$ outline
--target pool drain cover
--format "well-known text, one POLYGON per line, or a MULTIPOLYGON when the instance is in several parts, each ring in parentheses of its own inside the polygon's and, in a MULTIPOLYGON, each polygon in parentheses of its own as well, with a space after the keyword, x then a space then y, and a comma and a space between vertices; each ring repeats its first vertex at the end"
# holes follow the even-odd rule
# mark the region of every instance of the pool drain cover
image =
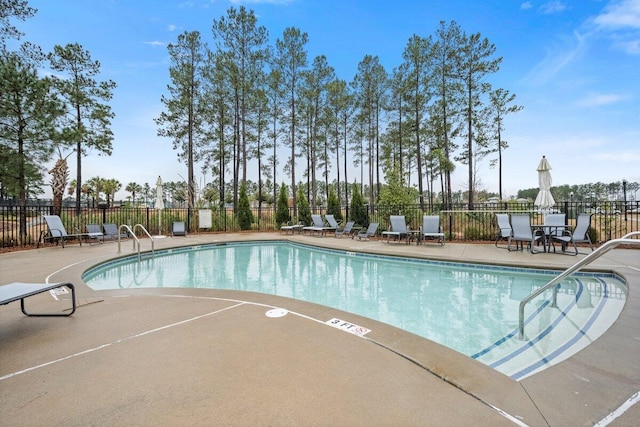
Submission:
POLYGON ((280 308, 275 308, 266 312, 266 316, 272 318, 277 318, 282 317, 288 314, 288 311, 280 308))

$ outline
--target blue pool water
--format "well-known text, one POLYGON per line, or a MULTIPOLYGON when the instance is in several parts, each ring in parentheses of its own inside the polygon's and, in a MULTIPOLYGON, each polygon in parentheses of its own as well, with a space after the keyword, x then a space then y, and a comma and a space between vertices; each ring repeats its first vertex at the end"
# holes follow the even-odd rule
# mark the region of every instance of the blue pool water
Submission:
POLYGON ((479 360, 517 379, 523 378, 567 357, 590 343, 614 322, 624 304, 626 286, 622 281, 609 274, 581 274, 563 281, 558 296, 558 308, 549 307, 550 291, 526 306, 526 331, 529 343, 515 338, 518 322, 518 307, 520 300, 552 279, 557 272, 429 261, 385 256, 376 256, 321 249, 284 242, 251 242, 175 249, 159 252, 138 262, 136 257, 109 262, 88 271, 83 278, 92 289, 179 288, 206 288, 261 292, 317 303, 378 320, 432 340, 479 360))

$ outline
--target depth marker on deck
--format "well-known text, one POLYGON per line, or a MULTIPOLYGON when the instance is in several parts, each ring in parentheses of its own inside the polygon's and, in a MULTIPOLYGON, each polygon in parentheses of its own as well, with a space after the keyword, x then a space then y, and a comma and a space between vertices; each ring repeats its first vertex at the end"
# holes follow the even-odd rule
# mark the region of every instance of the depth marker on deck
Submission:
POLYGON ((371 330, 361 326, 348 322, 342 320, 337 318, 333 318, 324 323, 336 328, 341 329, 348 332, 359 336, 363 336, 372 331, 371 330))

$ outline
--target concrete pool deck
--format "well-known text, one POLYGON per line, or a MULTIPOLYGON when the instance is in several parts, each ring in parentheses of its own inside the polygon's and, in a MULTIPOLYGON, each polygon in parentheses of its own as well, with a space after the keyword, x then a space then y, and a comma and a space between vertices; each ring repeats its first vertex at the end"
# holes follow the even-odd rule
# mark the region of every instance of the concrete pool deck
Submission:
MULTIPOLYGON (((640 250, 614 249, 592 264, 592 268, 613 271, 626 278, 630 288, 624 310, 614 325, 598 340, 569 359, 518 382, 474 360, 425 339, 370 319, 310 303, 250 292, 173 288, 129 290, 93 291, 81 282, 81 274, 92 265, 111 258, 132 253, 132 241, 125 241, 118 255, 117 244, 57 246, 0 254, 0 284, 15 282, 70 282, 76 285, 78 308, 74 316, 62 318, 24 317, 17 302, 0 307, 0 412, 3 425, 367 425, 520 425, 543 426, 592 425, 612 418, 612 425, 638 425, 640 405, 633 405, 640 389, 640 298, 634 291, 640 284, 640 250), (328 326, 324 322, 335 317, 372 329, 365 339, 328 326), (265 315, 272 307, 288 310, 287 316, 272 318, 265 315)), ((411 245, 271 233, 199 234, 155 240, 156 249, 230 241, 283 239, 344 250, 448 260, 563 269, 582 258, 545 253, 509 252, 492 244, 411 245)), ((63 306, 46 294, 30 298, 27 303, 31 311, 63 306)), ((150 242, 142 239, 142 250, 150 250, 150 242)))

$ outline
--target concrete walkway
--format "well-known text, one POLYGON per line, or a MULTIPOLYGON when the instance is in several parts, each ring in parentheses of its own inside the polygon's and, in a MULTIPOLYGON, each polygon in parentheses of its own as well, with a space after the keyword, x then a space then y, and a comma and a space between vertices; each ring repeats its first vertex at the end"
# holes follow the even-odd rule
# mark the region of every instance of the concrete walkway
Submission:
MULTIPOLYGON (((598 260, 592 267, 624 275, 630 287, 625 308, 617 322, 593 344, 564 362, 517 382, 480 363, 437 344, 385 324, 318 305, 280 297, 247 292, 172 288, 133 290, 93 291, 81 282, 80 275, 94 264, 118 256, 116 242, 97 245, 49 247, 0 255, 0 282, 73 282, 77 288, 79 309, 69 318, 35 318, 22 315, 18 302, 0 307, 0 412, 3 425, 312 425, 326 426, 485 425, 520 425, 543 426, 591 425, 612 419, 612 425, 637 425, 640 409, 633 398, 640 390, 640 299, 634 291, 640 284, 640 250, 616 249, 598 260), (324 322, 335 317, 372 329, 364 339, 328 326, 324 322), (273 308, 287 309, 288 315, 274 318, 264 315, 273 308)), ((267 233, 234 234, 200 234, 156 240, 156 249, 225 241, 286 239, 313 245, 373 253, 473 262, 564 268, 582 257, 512 252, 490 245, 449 243, 445 245, 414 245, 267 233)), ((69 301, 54 302, 48 294, 31 298, 28 302, 31 310, 54 309, 69 301)), ((121 255, 131 254, 131 241, 123 242, 121 255)), ((150 241, 142 240, 143 251, 150 249, 150 241)))

